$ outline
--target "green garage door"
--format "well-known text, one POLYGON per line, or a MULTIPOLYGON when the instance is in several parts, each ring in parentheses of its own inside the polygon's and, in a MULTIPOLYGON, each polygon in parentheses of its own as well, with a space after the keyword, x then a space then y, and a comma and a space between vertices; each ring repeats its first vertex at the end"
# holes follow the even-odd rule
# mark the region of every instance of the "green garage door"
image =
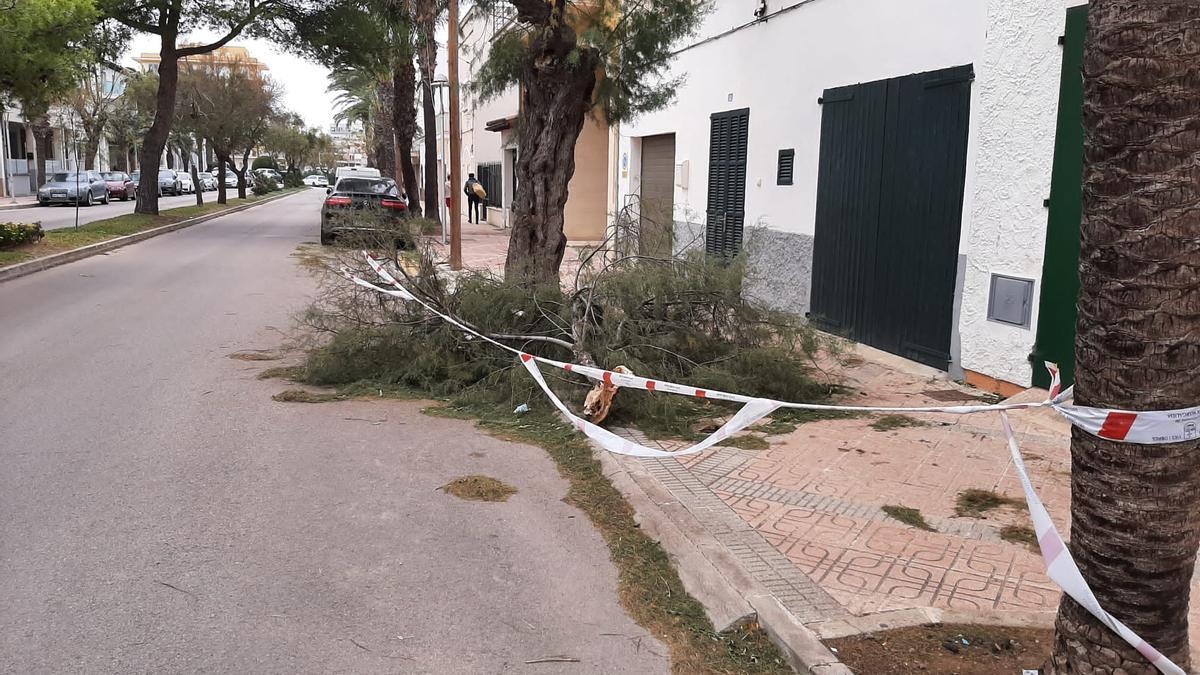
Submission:
POLYGON ((968 135, 972 69, 970 65, 827 90, 822 97, 823 105, 810 318, 817 327, 943 370, 949 366, 968 135))

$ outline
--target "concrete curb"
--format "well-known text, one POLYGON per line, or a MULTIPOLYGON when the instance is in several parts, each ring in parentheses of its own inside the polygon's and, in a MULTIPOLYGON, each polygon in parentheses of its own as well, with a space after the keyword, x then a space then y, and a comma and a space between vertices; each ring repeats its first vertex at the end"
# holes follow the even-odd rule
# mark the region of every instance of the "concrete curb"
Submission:
POLYGON ((879 612, 861 616, 810 623, 808 627, 822 639, 833 639, 894 629, 934 624, 966 624, 1020 628, 1053 628, 1056 612, 1027 610, 1019 611, 975 610, 969 611, 932 608, 927 607, 879 612))
POLYGON ((263 205, 295 195, 300 192, 291 193, 272 197, 249 204, 241 205, 217 212, 143 231, 71 250, 0 268, 0 283, 127 246, 147 239, 263 205))
POLYGON ((0 204, 0 211, 33 208, 38 206, 38 203, 36 201, 31 203, 15 204, 0 204))
POLYGON ((854 675, 821 641, 819 637, 786 609, 680 504, 649 473, 638 460, 618 457, 595 447, 593 452, 600 462, 605 475, 624 496, 635 510, 635 518, 643 530, 662 545, 674 562, 686 590, 700 601, 718 631, 727 629, 739 623, 755 619, 782 652, 790 665, 797 672, 812 675, 854 675))

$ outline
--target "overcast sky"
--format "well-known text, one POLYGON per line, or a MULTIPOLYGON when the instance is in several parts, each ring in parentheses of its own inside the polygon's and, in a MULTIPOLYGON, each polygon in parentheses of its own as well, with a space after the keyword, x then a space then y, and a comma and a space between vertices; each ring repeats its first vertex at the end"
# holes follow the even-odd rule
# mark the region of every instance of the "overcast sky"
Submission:
MULTIPOLYGON (((328 69, 323 66, 284 52, 271 42, 251 39, 239 39, 230 44, 247 47, 251 56, 265 63, 271 76, 283 89, 283 105, 288 109, 301 115, 307 125, 327 130, 333 120, 332 100, 334 96, 326 92, 328 69)), ((159 52, 158 35, 137 35, 132 42, 130 53, 126 56, 125 64, 134 67, 133 57, 143 52, 159 52)), ((180 44, 191 41, 210 40, 219 37, 203 32, 198 32, 185 39, 181 37, 180 44)))

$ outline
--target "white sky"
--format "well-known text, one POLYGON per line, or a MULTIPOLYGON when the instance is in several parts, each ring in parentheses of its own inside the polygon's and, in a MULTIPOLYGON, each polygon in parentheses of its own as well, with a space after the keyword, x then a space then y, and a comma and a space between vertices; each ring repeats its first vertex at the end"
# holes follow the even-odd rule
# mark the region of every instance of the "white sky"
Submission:
MULTIPOLYGON (((323 66, 285 52, 269 41, 250 39, 238 39, 229 44, 244 46, 249 50, 251 56, 265 63, 271 76, 283 89, 282 101, 285 108, 300 115, 307 125, 327 130, 332 122, 333 112, 333 96, 326 91, 329 70, 323 66)), ((158 52, 160 48, 159 39, 157 35, 136 35, 131 43, 130 53, 126 55, 123 65, 137 66, 132 57, 143 52, 158 52)), ((184 38, 180 38, 179 43, 216 39, 220 37, 204 31, 199 31, 184 38)))
MULTIPOLYGON (((332 123, 334 95, 327 92, 329 69, 320 64, 311 62, 286 52, 271 42, 257 39, 237 39, 229 44, 244 46, 249 50, 251 56, 265 63, 271 76, 283 89, 283 104, 287 109, 300 115, 308 126, 327 130, 332 123)), ((159 36, 140 34, 133 38, 129 52, 122 63, 136 68, 133 57, 144 52, 158 53, 160 49, 159 36)), ((444 79, 447 68, 445 44, 448 37, 447 28, 444 23, 438 27, 437 38, 440 45, 435 77, 444 79)), ((202 30, 180 38, 178 43, 212 41, 221 37, 212 31, 202 30)), ((460 64, 464 76, 466 68, 460 64)))

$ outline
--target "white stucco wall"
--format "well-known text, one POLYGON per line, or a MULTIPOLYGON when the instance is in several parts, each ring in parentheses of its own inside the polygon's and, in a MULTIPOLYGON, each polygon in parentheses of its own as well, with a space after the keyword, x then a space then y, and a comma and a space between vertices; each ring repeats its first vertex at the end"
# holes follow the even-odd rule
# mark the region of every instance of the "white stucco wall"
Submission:
POLYGON ((1031 383, 1032 369, 1027 357, 1034 347, 1048 211, 1043 204, 1049 196, 1062 59, 1058 38, 1064 32, 1066 7, 1084 4, 1076 0, 1007 0, 989 3, 988 37, 983 60, 976 67, 979 104, 974 190, 968 219, 964 221, 963 240, 967 258, 960 319, 961 361, 965 368, 1027 387, 1031 383), (990 280, 993 273, 1035 280, 1031 326, 1023 328, 987 320, 990 280))
MULTIPOLYGON (((986 17, 985 0, 815 0, 763 22, 707 42, 702 40, 752 20, 756 0, 723 0, 706 19, 694 46, 679 53, 673 62, 673 73, 687 76, 674 105, 624 125, 618 162, 630 153, 630 137, 676 133, 676 163, 689 163, 689 188, 675 187, 676 219, 702 222, 707 198, 707 165, 711 113, 750 107, 746 212, 746 224, 759 223, 781 231, 808 234, 814 233, 821 108, 817 101, 824 89, 978 62, 983 58, 986 17), (795 148, 795 185, 774 185, 778 150, 795 148)), ((639 186, 621 171, 621 201, 639 186)), ((968 183, 966 213, 974 191, 968 183)), ((782 3, 768 3, 773 11, 782 3)))
POLYGON ((468 87, 488 57, 493 38, 506 24, 504 20, 497 21, 493 15, 474 8, 464 19, 464 28, 461 36, 460 69, 463 79, 461 95, 463 145, 462 150, 464 177, 480 163, 501 162, 503 158, 501 133, 486 130, 485 126, 489 121, 517 115, 519 108, 519 98, 517 86, 513 86, 498 96, 484 101, 475 100, 468 87))
POLYGON ((1042 201, 1048 197, 1055 135, 1061 54, 1057 39, 1063 32, 1066 7, 1083 4, 1078 0, 813 0, 775 18, 721 37, 723 33, 750 21, 758 0, 723 0, 707 19, 692 47, 677 54, 672 69, 688 78, 673 105, 623 126, 617 158, 621 204, 639 191, 639 137, 663 133, 676 133, 676 162, 688 164, 689 186, 675 186, 676 219, 703 223, 706 198, 710 113, 750 107, 746 209, 746 222, 766 225, 778 231, 810 235, 814 233, 821 108, 816 102, 823 89, 966 64, 974 64, 966 180, 959 251, 963 277, 957 290, 958 320, 954 337, 955 365, 1027 386, 1032 372, 1027 359, 1034 342, 1047 213, 1042 201), (992 273, 1035 279, 1031 327, 1021 328, 986 320, 992 273), (783 147, 796 149, 795 186, 775 186, 776 155, 783 147))

